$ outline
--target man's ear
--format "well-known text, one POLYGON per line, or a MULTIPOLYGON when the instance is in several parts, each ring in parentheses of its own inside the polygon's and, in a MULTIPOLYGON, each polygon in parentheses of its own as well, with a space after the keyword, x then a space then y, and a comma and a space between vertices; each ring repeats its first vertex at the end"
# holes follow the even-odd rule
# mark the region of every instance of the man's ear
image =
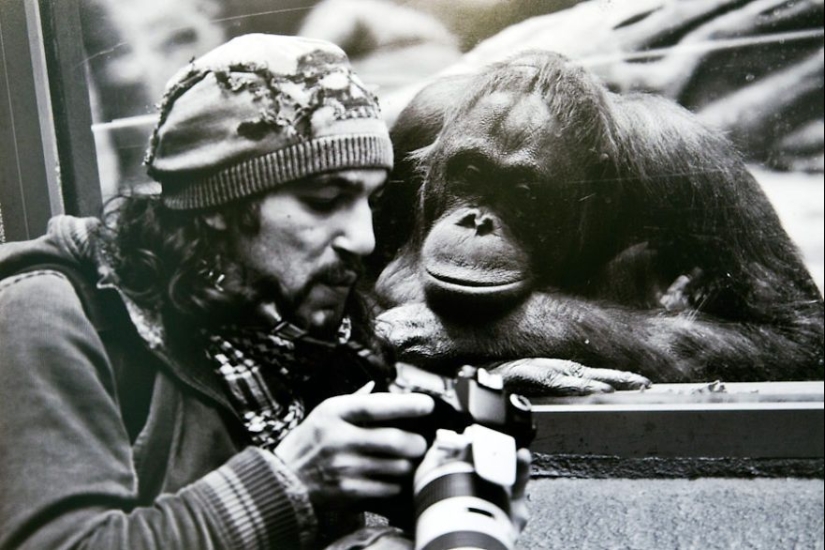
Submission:
POLYGON ((225 231, 227 228, 227 224, 225 219, 222 213, 218 212, 214 212, 203 216, 203 221, 213 229, 220 231, 225 231))

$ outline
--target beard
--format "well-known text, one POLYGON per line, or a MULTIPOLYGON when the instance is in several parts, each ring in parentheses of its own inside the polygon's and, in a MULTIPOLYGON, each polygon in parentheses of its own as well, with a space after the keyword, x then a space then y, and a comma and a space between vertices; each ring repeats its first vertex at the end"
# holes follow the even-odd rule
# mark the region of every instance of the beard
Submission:
POLYGON ((363 265, 359 257, 340 259, 319 269, 297 290, 286 292, 278 279, 248 267, 238 266, 236 272, 231 275, 227 272, 227 290, 233 289, 247 305, 246 310, 259 311, 261 306, 267 304, 274 304, 282 318, 308 331, 317 338, 328 339, 334 338, 344 316, 358 309, 355 288, 356 283, 361 277, 364 271, 363 265))

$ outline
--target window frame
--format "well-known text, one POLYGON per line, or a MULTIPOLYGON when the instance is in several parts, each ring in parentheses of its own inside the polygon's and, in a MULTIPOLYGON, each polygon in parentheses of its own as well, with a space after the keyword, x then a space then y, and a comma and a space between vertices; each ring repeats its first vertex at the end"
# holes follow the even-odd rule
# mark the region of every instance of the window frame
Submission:
POLYGON ((92 118, 80 23, 79 0, 4 0, 0 5, 0 139, 0 210, 3 228, 0 241, 30 239, 44 233, 48 219, 56 214, 93 215, 100 213, 102 203, 95 147, 91 128, 92 118))

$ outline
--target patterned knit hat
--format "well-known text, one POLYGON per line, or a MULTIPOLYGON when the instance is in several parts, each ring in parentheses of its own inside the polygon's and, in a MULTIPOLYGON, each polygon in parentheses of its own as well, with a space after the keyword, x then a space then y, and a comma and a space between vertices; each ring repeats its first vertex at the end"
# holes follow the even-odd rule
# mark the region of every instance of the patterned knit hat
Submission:
POLYGON ((352 72, 346 54, 336 46, 325 41, 287 36, 252 34, 236 38, 204 55, 176 74, 169 82, 160 109, 160 119, 154 131, 145 160, 149 175, 161 184, 164 203, 170 208, 181 210, 212 207, 273 188, 281 184, 325 172, 346 169, 392 167, 392 148, 386 125, 381 117, 377 99, 352 72))

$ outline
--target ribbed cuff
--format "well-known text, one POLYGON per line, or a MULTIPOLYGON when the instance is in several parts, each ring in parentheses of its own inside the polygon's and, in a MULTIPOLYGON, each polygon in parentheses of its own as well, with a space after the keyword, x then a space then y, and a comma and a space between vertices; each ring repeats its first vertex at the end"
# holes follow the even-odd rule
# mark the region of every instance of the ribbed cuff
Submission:
POLYGON ((264 456, 269 463, 280 482, 296 513, 295 515, 298 525, 299 534, 303 547, 309 547, 315 539, 318 528, 318 521, 311 503, 305 486, 285 463, 272 452, 263 452, 264 456))
POLYGON ((271 153, 246 160, 219 171, 200 177, 191 174, 185 177, 176 176, 177 181, 161 173, 154 174, 155 178, 162 182, 164 203, 168 208, 176 210, 187 210, 213 207, 266 191, 285 183, 300 180, 310 176, 335 170, 366 168, 380 168, 391 169, 393 165, 393 154, 391 142, 386 136, 368 134, 364 135, 332 135, 298 143, 271 153))
POLYGON ((203 498, 218 520, 229 547, 249 550, 279 548, 305 548, 314 535, 307 529, 314 521, 312 510, 296 503, 294 482, 287 478, 276 460, 270 460, 267 451, 250 447, 234 457, 222 467, 209 474, 193 486, 193 490, 203 498))

